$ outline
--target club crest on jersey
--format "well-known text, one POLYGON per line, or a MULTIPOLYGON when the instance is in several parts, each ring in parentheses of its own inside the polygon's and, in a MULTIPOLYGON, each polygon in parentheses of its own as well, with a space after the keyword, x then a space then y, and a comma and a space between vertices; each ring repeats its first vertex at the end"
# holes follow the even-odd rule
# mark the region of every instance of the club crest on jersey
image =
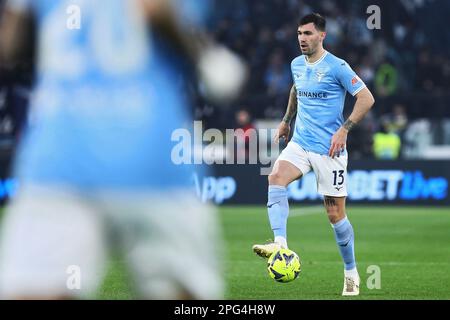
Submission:
POLYGON ((321 71, 317 71, 316 73, 317 81, 320 82, 321 82, 321 81, 326 74, 326 73, 321 71))

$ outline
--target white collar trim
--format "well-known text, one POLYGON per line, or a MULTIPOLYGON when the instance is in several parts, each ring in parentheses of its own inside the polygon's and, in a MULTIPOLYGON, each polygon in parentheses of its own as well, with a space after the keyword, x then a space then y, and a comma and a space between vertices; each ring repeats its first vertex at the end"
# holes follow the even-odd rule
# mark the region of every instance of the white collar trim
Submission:
POLYGON ((304 56, 305 61, 307 65, 312 66, 317 64, 321 62, 325 57, 328 53, 329 52, 325 50, 324 54, 315 62, 313 63, 309 63, 306 56, 304 56))

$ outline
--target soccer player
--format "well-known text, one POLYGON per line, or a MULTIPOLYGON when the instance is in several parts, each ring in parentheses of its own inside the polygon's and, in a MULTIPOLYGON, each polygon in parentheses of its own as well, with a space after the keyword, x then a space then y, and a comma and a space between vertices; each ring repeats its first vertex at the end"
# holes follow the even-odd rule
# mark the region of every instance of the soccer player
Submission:
POLYGON ((279 156, 269 177, 268 198, 267 206, 270 224, 274 234, 274 243, 253 246, 254 252, 263 257, 269 257, 276 249, 288 247, 286 229, 289 212, 287 189, 288 184, 313 170, 316 176, 318 192, 324 196, 324 203, 344 264, 344 282, 343 295, 358 295, 360 278, 357 271, 354 250, 354 234, 352 226, 346 214, 345 204, 347 193, 346 185, 347 169, 347 160, 346 141, 348 133, 361 120, 374 104, 374 98, 363 82, 345 61, 338 58, 323 48, 323 44, 326 34, 326 21, 321 15, 313 13, 302 18, 298 27, 298 40, 302 54, 292 61, 291 67, 294 83, 291 89, 286 113, 278 129, 277 139, 283 138, 287 140, 290 132, 290 123, 297 112, 295 129, 292 139, 279 156), (346 91, 357 98, 354 108, 348 119, 344 123, 343 110, 346 91))
MULTIPOLYGON (((93 297, 105 271, 106 254, 111 250, 121 253, 132 276, 138 297, 160 299, 219 299, 223 297, 223 282, 219 260, 220 240, 215 211, 197 201, 192 185, 193 168, 186 165, 176 165, 171 161, 172 133, 190 121, 187 99, 178 90, 180 69, 172 58, 174 51, 164 51, 167 44, 200 66, 200 75, 208 73, 214 59, 211 55, 212 46, 195 42, 197 38, 188 34, 191 26, 183 30, 177 20, 186 21, 187 16, 177 16, 169 0, 81 0, 77 2, 36 0, 11 0, 8 4, 1 31, 1 56, 5 61, 21 55, 28 40, 27 22, 34 17, 38 42, 37 62, 38 66, 37 79, 32 105, 31 123, 19 148, 15 164, 15 175, 19 181, 19 191, 6 212, 0 233, 0 294, 2 298, 58 298, 93 297)), ((222 49, 222 64, 239 65, 233 56, 222 49)))

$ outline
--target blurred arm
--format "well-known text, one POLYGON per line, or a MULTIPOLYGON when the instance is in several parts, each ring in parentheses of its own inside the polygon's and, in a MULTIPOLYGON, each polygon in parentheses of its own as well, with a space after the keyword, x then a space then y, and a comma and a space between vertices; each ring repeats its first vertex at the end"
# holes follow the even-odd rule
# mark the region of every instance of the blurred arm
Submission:
POLYGON ((195 67, 200 81, 203 86, 205 95, 209 98, 219 103, 229 101, 237 97, 242 87, 247 79, 247 69, 243 61, 228 49, 216 43, 211 39, 207 35, 203 30, 191 28, 186 28, 182 29, 170 0, 141 0, 145 13, 153 29, 173 45, 177 51, 187 58, 195 67))
POLYGON ((178 23, 170 0, 141 0, 144 9, 147 17, 154 30, 172 43, 178 51, 185 55, 190 60, 195 63, 199 58, 202 47, 204 47, 211 42, 207 37, 198 30, 181 30, 178 23))
POLYGON ((32 30, 32 21, 28 14, 24 12, 10 10, 6 7, 1 18, 0 33, 0 64, 8 65, 10 66, 22 61, 28 57, 29 57, 32 48, 30 47, 32 30))

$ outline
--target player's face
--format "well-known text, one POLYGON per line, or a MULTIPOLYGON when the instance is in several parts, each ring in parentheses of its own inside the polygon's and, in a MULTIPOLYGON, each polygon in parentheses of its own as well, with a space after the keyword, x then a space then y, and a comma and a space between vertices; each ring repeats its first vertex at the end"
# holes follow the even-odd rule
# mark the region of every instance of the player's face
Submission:
POLYGON ((298 27, 298 39, 301 51, 304 55, 309 56, 313 55, 319 48, 322 43, 325 36, 325 32, 320 31, 316 29, 315 25, 313 23, 309 23, 298 27))

